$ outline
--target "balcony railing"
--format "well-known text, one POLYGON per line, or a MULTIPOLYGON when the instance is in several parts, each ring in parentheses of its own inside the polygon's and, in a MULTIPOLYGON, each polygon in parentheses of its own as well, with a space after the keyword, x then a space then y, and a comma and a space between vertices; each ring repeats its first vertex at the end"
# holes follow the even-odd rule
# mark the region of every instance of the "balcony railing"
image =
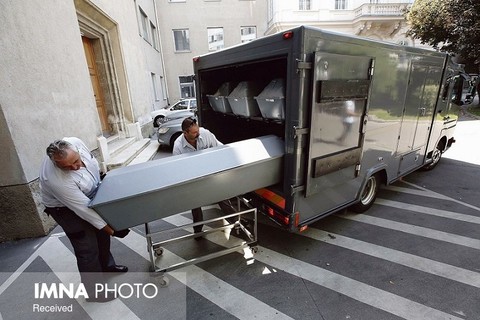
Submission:
POLYGON ((388 4, 382 3, 383 4, 364 4, 354 11, 355 18, 358 18, 364 16, 403 16, 405 10, 409 4, 403 3, 388 4))
POLYGON ((359 21, 385 17, 388 20, 404 20, 404 10, 413 4, 413 0, 382 0, 381 3, 365 3, 354 9, 350 10, 333 10, 329 9, 311 10, 301 10, 293 11, 289 9, 280 10, 273 12, 271 18, 268 22, 268 27, 278 24, 287 24, 291 26, 301 24, 315 24, 333 22, 350 23, 359 21))

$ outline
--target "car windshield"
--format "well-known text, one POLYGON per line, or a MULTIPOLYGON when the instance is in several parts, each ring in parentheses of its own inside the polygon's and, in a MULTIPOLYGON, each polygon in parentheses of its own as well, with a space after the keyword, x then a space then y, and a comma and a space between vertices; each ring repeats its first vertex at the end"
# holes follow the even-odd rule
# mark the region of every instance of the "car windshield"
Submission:
POLYGON ((179 101, 170 107, 171 110, 186 110, 188 107, 188 102, 186 101, 179 101))

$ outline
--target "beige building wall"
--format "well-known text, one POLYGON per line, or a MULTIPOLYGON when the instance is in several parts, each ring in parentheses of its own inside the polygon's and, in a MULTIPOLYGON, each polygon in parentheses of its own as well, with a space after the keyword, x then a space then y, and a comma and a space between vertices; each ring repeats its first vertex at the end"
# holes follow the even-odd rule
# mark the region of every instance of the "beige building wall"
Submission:
POLYGON ((224 46, 227 47, 241 43, 239 27, 253 25, 257 27, 257 38, 301 25, 307 25, 338 32, 384 41, 413 46, 426 47, 406 36, 407 26, 403 16, 404 9, 411 5, 415 0, 378 0, 373 1, 359 0, 291 0, 287 1, 283 0, 170 0, 166 1, 157 1, 158 15, 162 41, 162 48, 166 63, 169 103, 173 103, 183 97, 180 91, 179 76, 188 76, 193 74, 192 58, 209 52, 207 37, 207 27, 222 27, 224 32, 224 46), (190 42, 190 50, 181 52, 175 51, 173 30, 188 29, 190 42), (336 8, 340 4, 341 8, 336 8))
POLYGON ((153 130, 150 114, 151 110, 167 102, 160 80, 165 78, 160 49, 152 46, 142 34, 138 17, 139 5, 158 32, 154 0, 76 0, 72 1, 56 0, 33 0, 29 1, 1 0, 0 5, 0 141, 2 148, 0 158, 0 241, 44 235, 54 226, 54 222, 44 214, 39 194, 38 175, 45 149, 52 140, 67 136, 76 136, 84 140, 91 150, 97 149, 97 137, 103 134, 81 37, 89 38, 93 46, 101 91, 104 96, 108 121, 108 134, 125 134, 125 125, 139 121, 145 136, 153 130), (158 90, 155 98, 152 74, 158 76, 158 90))
POLYGON ((228 47, 241 43, 241 26, 256 26, 256 37, 262 37, 266 30, 266 12, 267 4, 266 0, 172 0, 164 1, 157 1, 159 23, 161 32, 163 54, 165 59, 170 103, 174 103, 181 97, 179 80, 179 76, 186 76, 193 75, 193 57, 209 53, 207 28, 214 27, 223 28, 224 38, 224 46, 228 47), (190 50, 183 52, 175 52, 173 32, 173 30, 188 29, 190 41, 190 50))

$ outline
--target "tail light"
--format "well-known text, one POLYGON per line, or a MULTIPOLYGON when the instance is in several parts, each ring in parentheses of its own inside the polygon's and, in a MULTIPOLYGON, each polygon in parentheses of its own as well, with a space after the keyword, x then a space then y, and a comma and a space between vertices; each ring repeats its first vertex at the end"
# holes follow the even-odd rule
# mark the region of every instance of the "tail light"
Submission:
POLYGON ((283 225, 288 226, 290 222, 290 217, 285 215, 273 208, 265 204, 263 204, 262 207, 262 211, 266 213, 267 215, 283 225))

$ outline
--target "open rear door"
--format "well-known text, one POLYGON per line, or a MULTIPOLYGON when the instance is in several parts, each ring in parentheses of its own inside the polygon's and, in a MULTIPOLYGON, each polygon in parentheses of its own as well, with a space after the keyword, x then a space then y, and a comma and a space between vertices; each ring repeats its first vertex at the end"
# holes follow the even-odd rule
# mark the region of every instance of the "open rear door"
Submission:
MULTIPOLYGON (((366 114, 374 61, 373 57, 344 55, 319 52, 316 52, 313 88, 312 106, 306 193, 307 197, 318 192, 323 188, 348 182, 357 176, 362 153, 365 126, 367 119, 366 114)), ((354 195, 344 194, 346 201, 354 195)))

